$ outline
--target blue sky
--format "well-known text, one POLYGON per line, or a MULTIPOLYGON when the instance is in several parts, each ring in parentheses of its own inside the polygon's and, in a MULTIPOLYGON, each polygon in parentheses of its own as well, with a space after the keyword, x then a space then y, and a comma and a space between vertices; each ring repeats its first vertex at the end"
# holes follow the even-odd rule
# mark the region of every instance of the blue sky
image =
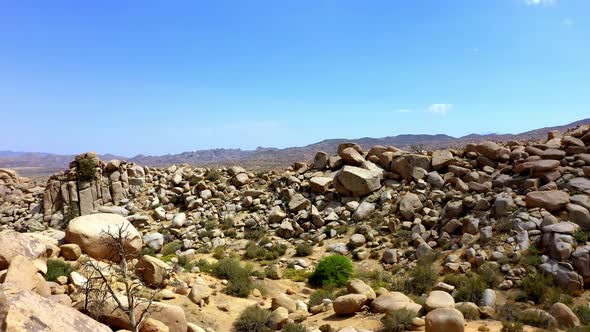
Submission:
POLYGON ((302 146, 327 138, 379 137, 407 133, 444 133, 456 136, 472 133, 519 132, 544 126, 564 124, 590 116, 590 0, 553 0, 349 1, 345 0, 255 1, 54 1, 3 1, 0 6, 0 150, 76 153, 89 150, 123 155, 175 153, 208 148, 241 148, 302 146))

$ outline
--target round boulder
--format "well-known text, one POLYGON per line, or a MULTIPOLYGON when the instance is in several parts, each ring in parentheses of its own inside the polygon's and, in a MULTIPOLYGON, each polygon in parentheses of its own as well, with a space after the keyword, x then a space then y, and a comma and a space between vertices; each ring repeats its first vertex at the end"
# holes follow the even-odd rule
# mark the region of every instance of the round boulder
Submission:
POLYGON ((68 243, 74 243, 80 246, 81 250, 85 253, 98 260, 110 259, 117 260, 118 256, 113 250, 112 241, 114 237, 118 237, 119 231, 122 235, 121 240, 126 252, 130 256, 138 253, 142 247, 142 240, 141 236, 132 224, 126 219, 120 215, 99 213, 78 217, 70 221, 66 230, 65 241, 68 243))
POLYGON ((425 328, 426 332, 463 332, 465 323, 464 318, 462 313, 456 309, 452 308, 439 308, 428 313, 425 320, 425 328))

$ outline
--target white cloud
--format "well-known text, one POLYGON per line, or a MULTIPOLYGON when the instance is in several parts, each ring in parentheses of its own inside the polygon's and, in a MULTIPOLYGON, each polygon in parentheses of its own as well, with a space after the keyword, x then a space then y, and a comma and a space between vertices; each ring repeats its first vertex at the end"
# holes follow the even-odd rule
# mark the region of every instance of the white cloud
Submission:
POLYGON ((556 4, 557 0, 524 0, 525 4, 531 6, 537 6, 541 5, 546 6, 551 6, 556 4))
POLYGON ((428 112, 435 114, 441 115, 445 115, 450 111, 453 109, 453 104, 448 104, 440 103, 438 104, 432 104, 427 108, 428 112))
POLYGON ((409 109, 401 109, 397 111, 400 113, 410 113, 414 111, 415 110, 409 109))

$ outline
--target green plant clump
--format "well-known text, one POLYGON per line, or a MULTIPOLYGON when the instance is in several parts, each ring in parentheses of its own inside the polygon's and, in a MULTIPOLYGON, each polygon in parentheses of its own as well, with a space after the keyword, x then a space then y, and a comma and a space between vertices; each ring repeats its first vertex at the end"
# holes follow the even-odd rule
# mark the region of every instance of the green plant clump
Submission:
POLYGON ((226 294, 239 297, 247 297, 254 288, 254 284, 250 278, 251 270, 246 267, 243 267, 237 259, 231 258, 225 258, 216 263, 213 269, 213 273, 216 277, 229 280, 225 290, 226 294))
POLYGON ((335 299, 335 293, 333 288, 326 288, 324 289, 320 289, 313 292, 310 296, 309 302, 309 306, 312 307, 318 305, 322 303, 324 299, 328 299, 332 300, 335 299))
POLYGON ((317 287, 334 286, 338 287, 343 286, 350 280, 354 272, 354 268, 351 260, 345 256, 339 255, 332 255, 322 259, 318 264, 309 278, 309 283, 312 285, 317 287))
POLYGON ((296 252, 295 256, 300 257, 305 257, 310 256, 313 252, 313 246, 310 244, 305 243, 303 244, 299 244, 296 248, 296 252))
POLYGON ((420 295, 428 292, 433 287, 437 280, 438 276, 438 271, 434 268, 432 263, 432 259, 427 258, 419 260, 415 268, 410 272, 409 285, 409 291, 415 294, 420 295))
POLYGON ((81 181, 92 181, 92 180, 96 179, 97 175, 96 169, 97 165, 93 159, 89 158, 83 158, 78 161, 78 166, 77 170, 78 180, 81 181))
POLYGON ((587 305, 580 305, 576 307, 575 307, 573 311, 579 319, 582 324, 585 325, 590 325, 590 307, 587 305))
POLYGON ((287 246, 283 244, 273 244, 269 247, 267 247, 263 244, 265 239, 262 239, 259 243, 253 242, 249 242, 246 247, 246 251, 245 256, 247 259, 266 260, 274 260, 284 255, 287 249, 287 246))
POLYGON ((521 293, 517 299, 521 301, 531 301, 537 304, 543 303, 551 293, 549 290, 554 287, 554 281, 553 277, 542 273, 542 272, 537 271, 530 273, 525 277, 524 277, 521 284, 521 293))
POLYGON ((68 277, 73 270, 71 266, 67 263, 61 260, 57 259, 51 259, 47 261, 47 272, 45 275, 46 280, 51 281, 56 281, 58 277, 63 276, 68 277))
POLYGON ((233 325, 233 332, 269 332, 271 331, 269 319, 271 314, 270 311, 263 309, 256 305, 246 308, 234 322, 233 325))
POLYGON ((183 244, 181 240, 176 240, 171 242, 170 242, 163 245, 161 250, 161 254, 164 256, 175 255, 177 251, 181 249, 183 244))
POLYGON ((382 322, 383 326, 379 332, 399 332, 410 331, 413 326, 413 319, 417 316, 413 311, 405 309, 401 309, 399 310, 395 310, 383 317, 382 322))

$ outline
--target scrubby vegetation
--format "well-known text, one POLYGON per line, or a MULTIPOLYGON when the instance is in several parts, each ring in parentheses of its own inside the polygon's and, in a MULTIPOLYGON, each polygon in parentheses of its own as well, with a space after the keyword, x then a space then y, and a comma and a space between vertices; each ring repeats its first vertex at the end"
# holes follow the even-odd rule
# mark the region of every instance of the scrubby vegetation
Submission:
POLYGON ((274 260, 284 255, 287 249, 287 246, 283 244, 271 244, 270 240, 266 238, 262 238, 258 243, 254 242, 249 242, 246 247, 246 251, 245 256, 248 259, 265 260, 269 261, 274 260))
POLYGON ((329 286, 337 286, 337 287, 345 285, 350 279, 354 272, 354 268, 350 259, 341 255, 332 255, 322 259, 317 265, 315 269, 309 278, 309 283, 314 286, 320 287, 329 286))
POLYGON ((270 311, 263 309, 256 305, 249 307, 245 309, 235 321, 233 325, 233 332, 268 332, 272 331, 269 325, 270 311))
POLYGON ((296 251, 295 256, 300 257, 305 257, 310 256, 313 252, 313 247, 311 244, 305 243, 304 244, 300 244, 296 247, 296 251))
POLYGON ((465 274, 449 274, 444 277, 444 282, 452 285, 456 287, 456 292, 454 293, 454 297, 457 302, 468 302, 479 303, 482 297, 484 291, 488 286, 484 280, 478 274, 474 273, 469 273, 465 274))
POLYGON ((91 158, 83 158, 78 161, 77 177, 79 181, 91 181, 97 178, 97 174, 96 167, 98 166, 95 161, 91 158))
POLYGON ((47 262, 47 272, 45 275, 45 279, 49 281, 56 281, 60 276, 64 276, 68 277, 73 270, 70 264, 58 259, 49 259, 47 262))
POLYGON ((416 315, 415 313, 409 310, 405 309, 400 309, 387 314, 383 317, 382 322, 383 326, 379 332, 400 332, 407 331, 411 330, 413 326, 412 322, 416 315))

